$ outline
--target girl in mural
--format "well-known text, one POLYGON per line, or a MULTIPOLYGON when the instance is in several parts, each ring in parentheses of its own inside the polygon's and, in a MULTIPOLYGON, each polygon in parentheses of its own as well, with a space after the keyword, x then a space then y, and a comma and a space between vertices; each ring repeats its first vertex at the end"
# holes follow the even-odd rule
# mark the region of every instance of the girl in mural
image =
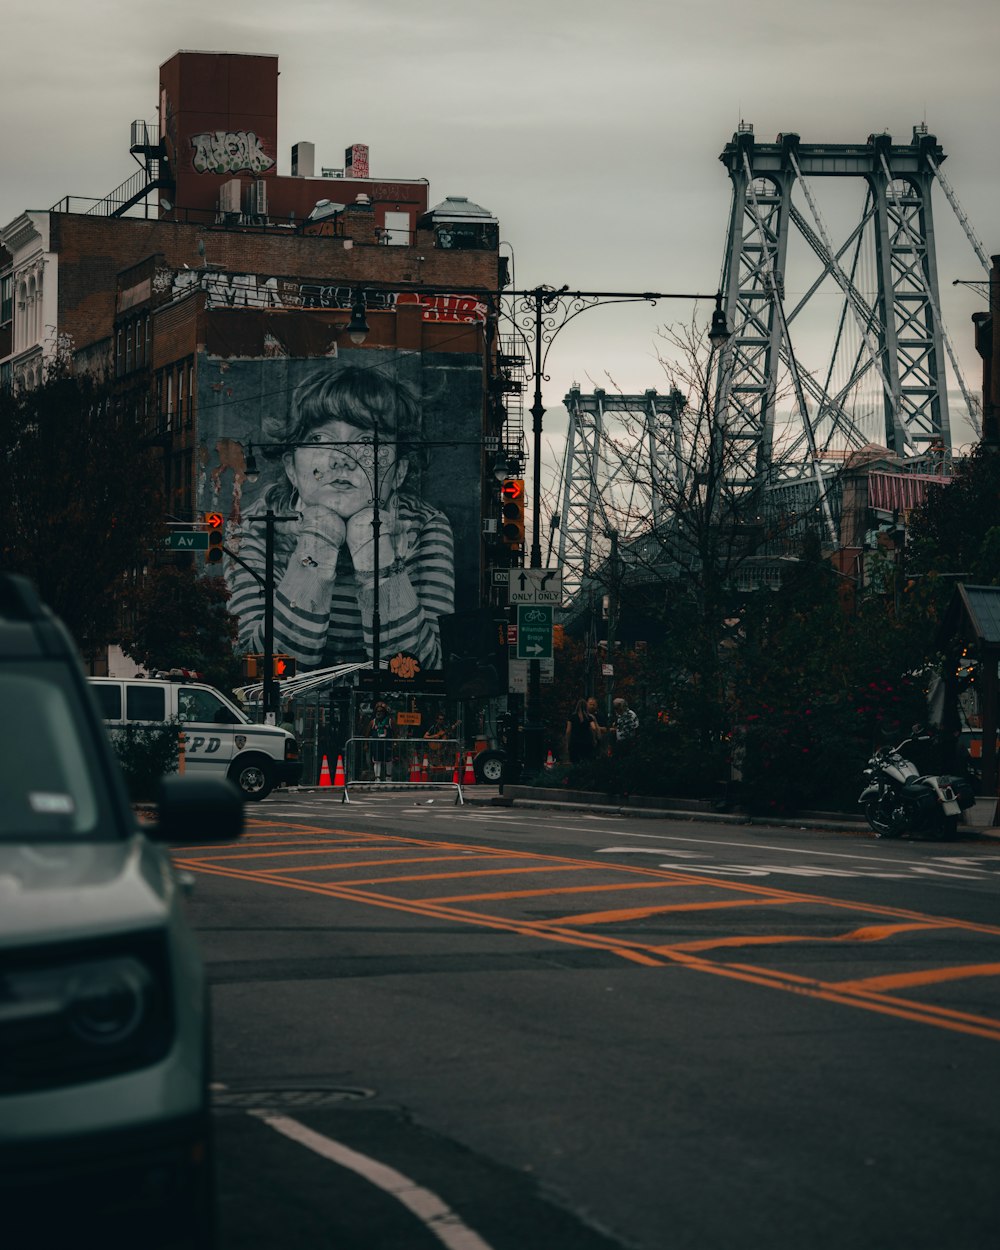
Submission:
MULTIPOLYGON (((264 419, 261 434, 272 447, 261 453, 280 461, 280 476, 257 503, 245 510, 233 537, 241 559, 263 578, 265 558, 265 513, 270 506, 278 516, 297 515, 298 520, 275 524, 274 650, 295 656, 303 669, 371 658, 375 585, 374 488, 377 475, 381 526, 378 559, 381 656, 388 658, 400 651, 415 655, 424 669, 441 667, 438 616, 454 612, 454 540, 447 517, 402 487, 417 460, 417 447, 405 439, 419 430, 419 409, 410 388, 376 368, 354 365, 326 370, 298 386, 289 418, 264 419), (380 442, 377 474, 371 437, 377 429, 380 442)), ((232 594, 229 609, 240 618, 240 647, 251 653, 263 652, 263 598, 258 581, 236 561, 228 560, 226 574, 232 594)))

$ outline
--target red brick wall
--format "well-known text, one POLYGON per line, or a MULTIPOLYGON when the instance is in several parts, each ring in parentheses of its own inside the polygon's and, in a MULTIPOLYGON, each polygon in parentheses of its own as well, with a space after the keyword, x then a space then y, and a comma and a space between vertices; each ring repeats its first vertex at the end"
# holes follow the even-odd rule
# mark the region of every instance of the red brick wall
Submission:
POLYGON ((112 333, 117 275, 152 254, 161 253, 167 267, 198 269, 206 262, 228 272, 311 278, 333 285, 419 283, 438 290, 467 287, 495 291, 497 283, 497 254, 493 252, 443 250, 434 248, 432 235, 422 232, 416 247, 362 246, 344 247, 343 240, 238 230, 209 229, 203 226, 137 219, 101 218, 69 214, 52 214, 51 249, 59 255, 59 330, 70 335, 77 350, 112 333), (204 242, 205 256, 198 252, 199 241, 204 242))

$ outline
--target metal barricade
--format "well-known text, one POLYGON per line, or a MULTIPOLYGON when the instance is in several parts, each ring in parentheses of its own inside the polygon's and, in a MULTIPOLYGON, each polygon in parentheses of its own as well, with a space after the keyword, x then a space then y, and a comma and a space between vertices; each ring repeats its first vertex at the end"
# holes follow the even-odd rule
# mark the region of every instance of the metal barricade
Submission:
POLYGON ((352 737, 345 744, 345 781, 341 802, 350 802, 349 790, 353 787, 363 786, 368 789, 438 789, 443 786, 454 787, 456 794, 455 805, 464 805, 462 785, 463 767, 461 748, 458 739, 390 738, 352 737))

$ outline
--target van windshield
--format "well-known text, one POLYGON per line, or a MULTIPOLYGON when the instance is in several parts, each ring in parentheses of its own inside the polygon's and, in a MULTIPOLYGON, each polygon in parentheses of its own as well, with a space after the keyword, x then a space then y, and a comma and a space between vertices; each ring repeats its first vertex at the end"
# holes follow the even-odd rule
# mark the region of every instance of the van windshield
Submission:
POLYGON ((198 722, 225 725, 243 723, 243 717, 219 695, 208 689, 196 687, 178 689, 178 719, 184 722, 198 722))

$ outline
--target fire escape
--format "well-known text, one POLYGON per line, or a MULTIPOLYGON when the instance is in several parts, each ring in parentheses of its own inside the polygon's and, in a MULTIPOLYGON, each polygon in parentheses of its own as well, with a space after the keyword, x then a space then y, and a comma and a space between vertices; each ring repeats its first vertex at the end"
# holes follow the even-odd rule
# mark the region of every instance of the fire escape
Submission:
POLYGON ((153 190, 164 190, 172 194, 175 185, 166 154, 163 141, 149 124, 141 120, 132 122, 130 152, 141 168, 107 196, 88 209, 88 214, 112 217, 120 217, 137 204, 145 200, 148 214, 148 197, 153 190))

